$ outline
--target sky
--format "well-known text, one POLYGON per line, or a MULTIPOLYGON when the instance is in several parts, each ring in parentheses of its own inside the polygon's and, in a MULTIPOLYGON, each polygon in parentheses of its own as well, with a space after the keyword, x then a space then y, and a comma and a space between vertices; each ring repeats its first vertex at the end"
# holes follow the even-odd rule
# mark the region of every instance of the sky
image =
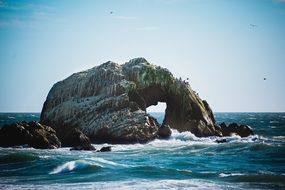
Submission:
MULTIPOLYGON (((146 58, 149 62, 169 69, 175 77, 189 78, 191 87, 197 92, 201 98, 207 100, 214 112, 285 112, 285 0, 91 0, 80 1, 76 0, 55 0, 43 1, 15 0, 11 1, 0 0, 0 112, 40 112, 47 95, 53 84, 68 77, 73 73, 94 67, 110 60, 122 64, 133 58, 140 57, 146 58)), ((151 111, 163 111, 163 103, 161 105, 151 109, 151 111)))

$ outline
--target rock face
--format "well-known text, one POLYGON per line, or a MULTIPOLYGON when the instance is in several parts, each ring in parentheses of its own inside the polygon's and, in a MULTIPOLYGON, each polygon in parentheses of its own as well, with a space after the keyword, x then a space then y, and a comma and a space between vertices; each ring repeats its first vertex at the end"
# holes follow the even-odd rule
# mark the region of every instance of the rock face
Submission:
POLYGON ((91 144, 90 139, 78 129, 76 128, 75 128, 70 131, 67 131, 66 136, 60 140, 62 140, 63 147, 64 146, 69 146, 74 147, 70 149, 73 150, 95 150, 95 149, 91 144))
POLYGON ((166 139, 170 137, 172 133, 171 129, 169 125, 161 125, 161 127, 159 127, 157 134, 159 138, 166 139))
POLYGON ((48 126, 43 125, 37 122, 23 122, 19 123, 15 123, 10 125, 6 125, 1 128, 0 131, 0 146, 5 147, 9 147, 21 145, 27 145, 34 148, 45 149, 51 149, 60 147, 60 142, 56 135, 56 134, 55 130, 48 126))
POLYGON ((226 123, 221 123, 220 125, 223 137, 224 136, 229 136, 234 135, 232 134, 239 135, 241 137, 246 137, 252 135, 254 135, 253 131, 250 126, 244 125, 239 125, 236 123, 232 123, 228 125, 224 124, 226 123))
POLYGON ((110 152, 111 150, 111 146, 105 146, 107 147, 103 147, 98 151, 101 152, 110 152))
POLYGON ((190 131, 199 137, 217 135, 221 136, 221 132, 214 126, 215 120, 211 109, 206 101, 200 99, 187 83, 174 77, 167 69, 149 63, 143 58, 136 58, 122 65, 110 61, 91 69, 74 74, 62 81, 55 84, 50 91, 44 104, 41 114, 41 123, 54 127, 60 139, 62 139, 67 131, 71 131, 74 128, 78 128, 90 138, 92 142, 116 142, 123 143, 146 142, 157 137, 159 127, 146 112, 146 108, 159 102, 166 102, 167 107, 165 113, 163 125, 167 125, 181 132, 186 131, 190 131))

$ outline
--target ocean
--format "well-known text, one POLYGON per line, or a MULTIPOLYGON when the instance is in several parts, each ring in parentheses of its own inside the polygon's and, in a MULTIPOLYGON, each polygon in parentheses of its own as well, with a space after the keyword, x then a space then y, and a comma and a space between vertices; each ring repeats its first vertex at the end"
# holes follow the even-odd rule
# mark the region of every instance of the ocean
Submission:
MULTIPOLYGON (((198 138, 189 132, 180 133, 174 130, 169 140, 157 140, 144 144, 135 144, 127 145, 111 144, 112 152, 76 151, 71 151, 67 148, 48 150, 38 150, 31 148, 22 149, 18 148, 0 148, 0 189, 85 189, 205 189, 285 189, 285 113, 215 113, 215 117, 218 123, 223 122, 230 123, 234 122, 250 125, 253 129, 256 135, 245 138, 241 138, 237 136, 227 137, 228 142, 219 144, 215 142, 219 137, 198 138)), ((40 113, 0 113, 0 126, 5 124, 24 120, 28 121, 39 120, 40 113)), ((161 122, 165 113, 150 113, 161 122)), ((110 144, 93 144, 97 149, 110 144)))

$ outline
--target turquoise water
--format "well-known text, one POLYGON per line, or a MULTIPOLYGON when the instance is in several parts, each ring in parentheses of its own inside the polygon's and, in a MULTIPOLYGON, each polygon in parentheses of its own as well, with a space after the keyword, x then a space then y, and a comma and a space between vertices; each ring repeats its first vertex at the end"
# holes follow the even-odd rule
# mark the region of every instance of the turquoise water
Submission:
MULTIPOLYGON (((245 138, 235 137, 228 137, 228 143, 218 144, 214 142, 218 137, 204 138, 198 138, 189 132, 179 133, 175 130, 170 140, 157 140, 144 144, 122 145, 112 145, 112 152, 99 152, 69 151, 69 147, 51 150, 0 148, 0 189, 285 189, 285 113, 216 113, 215 116, 218 122, 224 121, 227 123, 236 122, 250 125, 254 130, 256 135, 245 138)), ((20 114, 2 113, 0 117, 1 124, 7 123, 19 120, 38 120, 39 114, 32 113, 20 114)), ((163 113, 151 113, 161 122, 163 118, 163 113)), ((95 145, 96 149, 108 144, 95 145)))

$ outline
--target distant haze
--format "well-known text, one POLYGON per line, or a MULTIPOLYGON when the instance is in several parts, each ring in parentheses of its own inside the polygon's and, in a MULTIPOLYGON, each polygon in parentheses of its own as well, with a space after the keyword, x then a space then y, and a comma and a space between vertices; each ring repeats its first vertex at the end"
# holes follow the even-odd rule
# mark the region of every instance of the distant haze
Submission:
MULTIPOLYGON (((151 63, 168 68, 176 77, 189 78, 189 83, 202 99, 206 99, 213 111, 260 112, 274 112, 285 111, 285 1, 277 0, 131 0, 77 1, 73 0, 28 1, 12 1, 0 0, 0 112, 40 112, 46 97, 53 84, 67 77, 73 73, 87 69, 111 60, 121 64, 137 57, 144 57, 151 63)), ((164 111, 163 105, 150 109, 156 111, 164 111)))

